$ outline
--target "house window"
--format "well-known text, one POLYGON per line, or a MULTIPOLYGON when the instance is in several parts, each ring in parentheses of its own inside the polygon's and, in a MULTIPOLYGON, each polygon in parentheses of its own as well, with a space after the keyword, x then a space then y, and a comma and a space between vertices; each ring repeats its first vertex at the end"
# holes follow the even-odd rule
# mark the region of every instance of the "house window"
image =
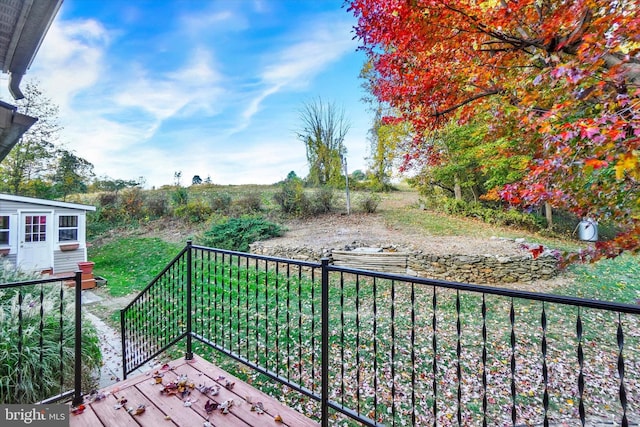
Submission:
POLYGON ((0 245, 8 245, 9 243, 9 216, 0 216, 0 245))
POLYGON ((78 216, 59 216, 59 241, 78 241, 78 216))
POLYGON ((42 215, 30 215, 25 217, 25 242, 46 242, 46 216, 42 215))

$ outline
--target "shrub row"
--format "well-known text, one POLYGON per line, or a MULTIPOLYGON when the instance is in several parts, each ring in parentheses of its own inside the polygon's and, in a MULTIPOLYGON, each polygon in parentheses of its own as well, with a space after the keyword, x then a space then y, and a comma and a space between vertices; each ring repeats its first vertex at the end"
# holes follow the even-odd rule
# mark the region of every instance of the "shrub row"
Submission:
POLYGON ((91 215, 88 227, 90 234, 95 235, 114 227, 126 225, 135 225, 140 222, 166 217, 173 217, 180 218, 193 223, 203 222, 207 220, 214 214, 237 216, 262 212, 262 197, 260 193, 254 192, 247 193, 234 200, 228 192, 220 191, 209 194, 201 194, 197 197, 193 197, 186 188, 178 187, 171 191, 146 192, 138 188, 133 188, 117 193, 103 193, 98 196, 98 206, 95 214, 91 215))
POLYGON ((431 203, 431 206, 437 206, 438 209, 448 214, 462 216, 479 219, 487 223, 502 226, 508 226, 515 227, 532 231, 538 231, 546 227, 546 219, 536 214, 522 212, 515 209, 510 209, 506 210, 484 205, 478 202, 469 202, 462 200, 458 200, 451 198, 441 198, 438 204, 431 203))

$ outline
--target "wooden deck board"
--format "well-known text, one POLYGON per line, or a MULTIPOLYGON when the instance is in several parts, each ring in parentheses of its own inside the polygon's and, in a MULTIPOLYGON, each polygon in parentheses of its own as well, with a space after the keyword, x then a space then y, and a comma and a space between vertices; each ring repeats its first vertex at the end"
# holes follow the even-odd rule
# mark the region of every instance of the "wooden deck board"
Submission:
MULTIPOLYGON (((235 383, 233 390, 238 396, 246 400, 247 395, 251 398, 252 402, 263 402, 265 410, 272 420, 276 415, 280 415, 283 419, 283 423, 273 423, 273 425, 285 425, 305 427, 319 426, 319 424, 285 405, 221 369, 198 356, 194 356, 194 362, 190 364, 211 378, 217 378, 222 375, 228 380, 235 383)), ((272 425, 266 423, 263 416, 261 419, 263 423, 258 425, 272 425)))
POLYGON ((181 359, 169 363, 169 369, 157 368, 149 372, 125 380, 101 390, 106 398, 85 404, 86 408, 83 413, 70 416, 70 427, 101 426, 109 427, 134 426, 175 426, 180 427, 202 426, 207 419, 213 426, 238 427, 256 426, 291 427, 317 427, 319 424, 247 384, 216 366, 195 355, 192 361, 181 359), (189 383, 195 386, 185 397, 160 393, 164 386, 154 383, 153 372, 157 370, 161 371, 163 384, 167 384, 178 379, 182 375, 186 375, 189 383), (233 404, 228 414, 224 414, 218 408, 207 415, 204 407, 207 400, 221 403, 232 398, 233 404), (208 386, 216 385, 221 388, 216 396, 205 395, 195 388, 201 384, 208 386), (145 405, 145 411, 140 415, 135 415, 126 409, 136 408, 141 404, 145 405), (251 408, 258 402, 262 402, 265 413, 261 414, 251 408), (128 399, 123 408, 116 410, 116 406, 122 398, 128 399), (225 388, 226 381, 234 383, 233 387, 225 388), (281 417, 282 421, 275 421, 276 416, 281 417), (191 406, 185 406, 185 402, 189 402, 191 406))
MULTIPOLYGON (((169 416, 174 423, 179 426, 200 426, 204 424, 205 419, 193 410, 187 410, 190 408, 185 408, 182 400, 171 398, 163 398, 161 409, 165 415, 169 416)), ((150 378, 150 380, 137 383, 135 387, 152 400, 159 394, 159 387, 150 378)), ((165 382, 171 378, 168 374, 165 382)))
MULTIPOLYGON (((234 401, 240 403, 237 397, 227 393, 223 390, 216 396, 206 396, 194 389, 188 398, 191 402, 190 410, 202 419, 206 419, 213 425, 218 425, 239 426, 246 427, 247 423, 242 418, 242 413, 238 411, 238 405, 232 408, 229 414, 221 414, 219 410, 214 410, 211 414, 207 414, 204 407, 207 401, 215 401, 220 403, 229 398, 234 398, 234 401)), ((185 365, 177 366, 173 371, 165 374, 171 381, 178 378, 182 374, 187 374, 188 378, 193 381, 196 386, 200 384, 211 385, 214 381, 203 376, 196 377, 199 371, 191 369, 185 365)), ((183 406, 185 402, 178 399, 172 399, 179 402, 183 406)))

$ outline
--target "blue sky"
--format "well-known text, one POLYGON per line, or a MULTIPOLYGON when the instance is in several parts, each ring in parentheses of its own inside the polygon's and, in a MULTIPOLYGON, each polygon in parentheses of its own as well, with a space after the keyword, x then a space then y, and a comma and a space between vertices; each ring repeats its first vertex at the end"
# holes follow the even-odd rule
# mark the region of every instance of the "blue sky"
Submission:
POLYGON ((342 107, 352 126, 346 138, 349 169, 365 169, 368 152, 367 132, 372 116, 361 99, 363 94, 358 76, 365 54, 357 51, 358 41, 353 39, 354 17, 343 6, 343 0, 185 0, 181 1, 65 0, 26 78, 39 81, 47 96, 60 107, 61 142, 94 164, 96 175, 127 179, 146 178, 147 187, 174 183, 174 172, 182 171, 182 185, 188 185, 195 174, 219 184, 268 184, 281 180, 292 170, 302 177, 308 173, 304 146, 295 136, 302 104, 319 98, 342 107))

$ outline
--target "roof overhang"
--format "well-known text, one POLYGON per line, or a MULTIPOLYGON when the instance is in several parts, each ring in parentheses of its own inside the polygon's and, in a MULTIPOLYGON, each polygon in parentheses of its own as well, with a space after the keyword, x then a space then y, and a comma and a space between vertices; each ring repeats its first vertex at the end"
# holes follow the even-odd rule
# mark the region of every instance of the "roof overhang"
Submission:
POLYGON ((0 101, 0 163, 16 144, 21 137, 37 120, 37 118, 22 114, 16 111, 16 107, 0 101))
POLYGON ((26 203, 45 206, 56 207, 80 210, 87 211, 95 211, 96 207, 95 206, 73 203, 50 200, 5 194, 0 194, 0 200, 26 203))
POLYGON ((9 90, 14 99, 20 99, 24 97, 19 87, 22 78, 31 64, 47 32, 61 5, 64 0, 0 0, 0 60, 3 73, 10 73, 9 90))

